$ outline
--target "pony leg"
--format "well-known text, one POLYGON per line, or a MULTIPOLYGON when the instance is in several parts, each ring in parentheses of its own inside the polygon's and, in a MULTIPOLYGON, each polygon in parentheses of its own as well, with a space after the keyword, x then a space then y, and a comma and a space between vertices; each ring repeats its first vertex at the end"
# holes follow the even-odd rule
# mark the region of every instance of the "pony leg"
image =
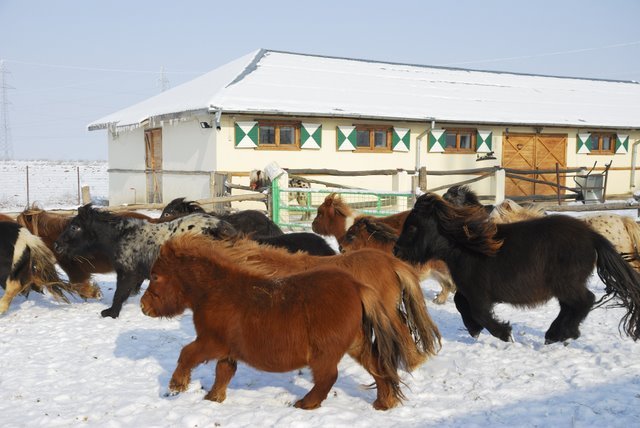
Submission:
POLYGON ((590 311, 595 300, 594 294, 585 288, 586 293, 579 299, 570 302, 566 301, 560 301, 560 312, 545 334, 545 344, 549 344, 564 341, 568 339, 577 339, 580 335, 579 325, 586 317, 590 311))
POLYGON ((175 369, 169 384, 169 389, 174 392, 183 392, 187 390, 191 377, 191 371, 198 365, 210 359, 215 359, 215 357, 211 357, 211 353, 207 351, 204 343, 196 338, 196 340, 188 344, 182 349, 175 369))
POLYGON ((426 262, 426 268, 430 269, 430 273, 439 283, 442 289, 432 301, 437 304, 442 304, 446 303, 449 294, 456 291, 456 287, 450 275, 449 270, 444 262, 438 260, 426 262))
POLYGON ((117 280, 116 289, 111 307, 102 311, 101 313, 102 317, 108 317, 117 318, 121 310, 123 304, 135 289, 140 287, 140 285, 144 280, 135 275, 124 273, 117 273, 117 280))
MULTIPOLYGON (((466 309, 474 322, 476 326, 484 327, 495 337, 506 342, 512 341, 511 334, 512 329, 509 323, 497 321, 493 316, 492 310, 492 306, 490 303, 481 301, 475 301, 471 302, 465 298, 466 303, 469 307, 464 309, 466 309)), ((473 337, 472 331, 478 334, 482 330, 473 330, 466 326, 473 337)), ((456 300, 456 307, 460 310, 458 306, 458 300, 456 300)), ((465 321, 464 315, 462 320, 465 321)))
POLYGON ((228 385, 235 373, 237 368, 237 361, 228 358, 217 361, 215 376, 215 381, 213 387, 205 397, 205 399, 217 402, 223 402, 226 398, 226 391, 228 385))
POLYGON ((392 382, 380 376, 379 373, 383 373, 378 360, 373 354, 364 352, 363 345, 364 344, 360 343, 349 351, 349 355, 361 365, 374 379, 377 392, 377 396, 373 404, 374 409, 379 410, 387 410, 396 406, 400 403, 399 394, 399 385, 392 382))
POLYGON ((469 303, 465 296, 458 291, 454 296, 454 302, 458 311, 462 318, 463 322, 469 333, 472 337, 477 338, 482 330, 483 330, 483 326, 476 322, 471 313, 471 308, 469 303))
POLYGON ((314 386, 305 396, 294 404, 294 407, 309 410, 318 408, 327 396, 338 377, 338 367, 339 359, 336 361, 323 361, 310 363, 310 367, 314 378, 314 386))
POLYGON ((21 291, 22 287, 18 280, 14 280, 7 278, 6 283, 5 293, 0 300, 0 314, 4 314, 7 311, 10 304, 17 294, 21 291))

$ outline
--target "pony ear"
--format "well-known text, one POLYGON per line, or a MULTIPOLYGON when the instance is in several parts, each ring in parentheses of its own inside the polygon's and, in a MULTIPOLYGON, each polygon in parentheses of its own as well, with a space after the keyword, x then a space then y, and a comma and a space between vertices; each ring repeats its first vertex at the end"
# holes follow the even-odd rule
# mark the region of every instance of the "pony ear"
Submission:
POLYGON ((78 216, 80 216, 81 218, 85 218, 93 211, 92 202, 78 208, 78 216))

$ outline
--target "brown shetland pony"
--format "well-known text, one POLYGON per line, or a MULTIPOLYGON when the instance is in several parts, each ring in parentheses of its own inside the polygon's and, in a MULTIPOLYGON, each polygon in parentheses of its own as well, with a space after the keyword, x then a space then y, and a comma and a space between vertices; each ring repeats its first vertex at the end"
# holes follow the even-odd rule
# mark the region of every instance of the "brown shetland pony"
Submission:
POLYGON ((313 375, 314 386, 304 397, 295 403, 296 408, 311 409, 319 407, 336 381, 338 374, 338 363, 347 352, 373 376, 377 387, 377 398, 372 406, 380 411, 396 406, 403 398, 397 368, 407 361, 406 351, 391 323, 376 291, 355 279, 345 271, 337 268, 324 268, 274 279, 245 266, 240 266, 214 247, 206 245, 207 239, 196 240, 187 235, 173 238, 163 245, 159 257, 152 268, 150 284, 141 301, 141 309, 146 315, 154 317, 173 317, 191 308, 197 337, 194 341, 183 348, 169 386, 171 390, 179 392, 187 390, 193 367, 210 360, 217 360, 215 383, 204 399, 220 402, 225 400, 227 387, 237 368, 237 361, 242 361, 260 370, 271 372, 285 372, 309 366, 313 375))
MULTIPOLYGON (((365 248, 375 248, 383 251, 392 254, 394 246, 399 236, 398 232, 388 225, 380 221, 376 217, 362 216, 355 219, 340 242, 340 248, 341 252, 348 252, 365 248)), ((455 293, 456 288, 447 266, 442 260, 432 259, 419 266, 420 277, 425 278, 432 276, 438 281, 441 286, 441 290, 432 301, 437 304, 445 304, 450 293, 455 293)))
MULTIPOLYGON (((331 193, 317 209, 317 214, 312 223, 312 230, 316 233, 327 236, 335 236, 339 242, 356 218, 361 215, 352 210, 346 202, 336 193, 331 193)), ((384 217, 379 217, 378 220, 394 229, 399 233, 410 211, 403 211, 403 212, 384 217)))
MULTIPOLYGON (((357 220, 365 216, 357 215, 337 193, 331 193, 317 209, 317 215, 312 224, 313 231, 322 235, 335 237, 342 248, 348 248, 350 244, 344 245, 343 241, 348 231, 357 220)), ((437 260, 431 260, 424 265, 420 269, 422 279, 432 276, 440 283, 441 290, 433 301, 438 304, 444 304, 449 294, 455 291, 455 285, 446 264, 437 260)), ((368 216, 371 224, 375 223, 388 232, 396 235, 395 240, 401 232, 404 222, 409 214, 410 210, 388 216, 376 218, 368 216)), ((376 239, 363 239, 358 242, 363 247, 372 245, 390 252, 395 242, 391 244, 387 238, 376 235, 375 238, 382 238, 378 243, 376 239)), ((362 223, 356 226, 356 230, 362 230, 362 223)), ((371 235, 364 232, 363 237, 371 235)))
POLYGON ((212 240, 196 235, 192 241, 203 248, 207 247, 223 253, 228 258, 241 266, 250 268, 268 277, 278 277, 300 273, 317 268, 337 267, 349 272, 355 279, 375 289, 378 293, 395 329, 399 332, 397 337, 408 351, 408 360, 407 369, 411 371, 424 362, 428 357, 436 354, 439 350, 441 337, 437 327, 428 314, 416 271, 411 266, 388 253, 369 248, 333 256, 314 256, 304 252, 292 254, 285 249, 260 244, 247 238, 241 238, 233 240, 212 240))

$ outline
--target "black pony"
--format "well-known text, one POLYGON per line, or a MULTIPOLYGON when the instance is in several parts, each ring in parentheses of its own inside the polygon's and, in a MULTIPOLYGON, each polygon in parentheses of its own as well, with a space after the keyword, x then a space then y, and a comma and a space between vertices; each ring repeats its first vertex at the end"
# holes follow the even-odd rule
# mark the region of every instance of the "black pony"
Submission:
MULTIPOLYGON (((244 234, 264 237, 279 236, 284 234, 282 230, 274 222, 261 212, 257 210, 244 210, 234 213, 227 214, 212 212, 207 214, 213 215, 229 223, 239 232, 244 234)), ((186 201, 184 197, 180 197, 173 200, 165 206, 160 217, 175 217, 195 213, 205 213, 205 211, 196 201, 186 201)))
POLYGON ((255 236, 250 238, 259 243, 287 249, 289 252, 294 253, 298 251, 304 251, 312 255, 319 256, 331 256, 336 255, 335 251, 327 242, 323 237, 314 233, 306 232, 295 232, 283 234, 279 236, 267 237, 255 236))
POLYGON ((162 223, 155 224, 139 218, 125 217, 92 208, 89 204, 78 209, 78 215, 74 217, 56 241, 54 245, 56 252, 71 257, 81 258, 86 254, 101 252, 108 256, 117 273, 117 283, 111 308, 101 311, 103 317, 118 317, 122 305, 131 294, 139 292, 142 282, 149 277, 150 269, 157 257, 161 245, 172 236, 185 233, 201 233, 210 235, 215 238, 235 237, 237 233, 232 226, 216 217, 203 214, 193 214, 162 223))
POLYGON ((527 307, 539 305, 556 296, 560 304, 560 312, 545 334, 546 344, 580 337, 579 325, 593 307, 595 297, 585 284, 594 267, 605 286, 605 294, 599 303, 616 298, 627 311, 620 323, 626 333, 635 340, 640 339, 640 277, 620 256, 609 241, 580 220, 565 215, 555 215, 509 224, 496 224, 488 221, 484 209, 476 206, 461 207, 453 206, 434 193, 420 196, 405 223, 393 253, 406 260, 421 263, 433 258, 443 259, 449 267, 458 290, 454 300, 469 333, 476 338, 484 327, 494 336, 506 341, 511 340, 511 328, 508 323, 497 321, 492 314, 493 304, 500 302, 527 307))
MULTIPOLYGON (((231 224, 235 230, 262 244, 285 248, 290 252, 305 251, 312 255, 327 256, 336 254, 324 238, 313 233, 305 232, 290 233, 286 234, 271 220, 259 211, 255 210, 244 210, 236 213, 228 214, 209 213, 231 224)), ((176 198, 165 207, 161 214, 161 218, 185 215, 191 213, 205 213, 204 209, 195 201, 187 201, 183 198, 176 198)))

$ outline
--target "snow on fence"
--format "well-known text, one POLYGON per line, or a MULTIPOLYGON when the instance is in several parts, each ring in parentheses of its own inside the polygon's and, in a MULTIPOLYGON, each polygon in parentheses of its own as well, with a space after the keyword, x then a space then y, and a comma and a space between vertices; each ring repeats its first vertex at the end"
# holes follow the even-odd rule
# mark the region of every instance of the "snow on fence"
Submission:
POLYGON ((108 183, 107 162, 99 161, 2 161, 0 165, 0 211, 20 211, 31 204, 35 203, 44 208, 59 208, 76 207, 82 203, 81 194, 82 187, 88 186, 92 200, 98 204, 108 199, 108 183))

